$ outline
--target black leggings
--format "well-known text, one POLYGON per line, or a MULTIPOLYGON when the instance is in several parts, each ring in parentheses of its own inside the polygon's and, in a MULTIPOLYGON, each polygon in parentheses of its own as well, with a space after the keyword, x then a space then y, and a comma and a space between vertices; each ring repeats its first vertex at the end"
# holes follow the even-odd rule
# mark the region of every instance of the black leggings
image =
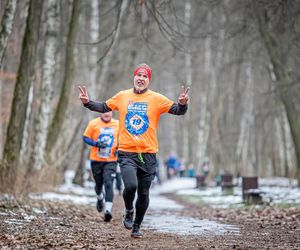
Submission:
POLYGON ((113 180, 115 176, 116 170, 116 162, 100 162, 92 161, 91 164, 92 172, 94 177, 95 183, 95 190, 97 194, 98 195, 102 193, 103 189, 103 185, 104 183, 105 193, 105 201, 108 202, 112 202, 113 200, 113 180))
POLYGON ((133 207, 133 203, 135 196, 136 190, 138 195, 135 206, 136 210, 136 215, 134 223, 140 225, 142 222, 147 209, 149 205, 149 190, 153 179, 154 179, 156 168, 157 163, 155 154, 143 154, 143 159, 144 163, 140 161, 137 154, 135 153, 119 152, 118 156, 119 158, 118 160, 120 164, 122 178, 124 183, 124 187, 123 196, 126 209, 131 210, 133 207))

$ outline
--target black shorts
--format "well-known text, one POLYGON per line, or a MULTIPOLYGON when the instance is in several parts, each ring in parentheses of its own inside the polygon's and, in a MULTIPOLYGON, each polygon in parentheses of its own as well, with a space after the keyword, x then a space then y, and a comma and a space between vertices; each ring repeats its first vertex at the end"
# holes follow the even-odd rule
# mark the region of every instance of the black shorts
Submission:
POLYGON ((156 158, 156 154, 152 153, 142 153, 141 155, 143 160, 139 159, 138 153, 126 152, 122 151, 118 151, 118 161, 120 165, 121 170, 127 166, 138 168, 150 176, 148 177, 154 178, 155 174, 157 170, 158 163, 156 158))

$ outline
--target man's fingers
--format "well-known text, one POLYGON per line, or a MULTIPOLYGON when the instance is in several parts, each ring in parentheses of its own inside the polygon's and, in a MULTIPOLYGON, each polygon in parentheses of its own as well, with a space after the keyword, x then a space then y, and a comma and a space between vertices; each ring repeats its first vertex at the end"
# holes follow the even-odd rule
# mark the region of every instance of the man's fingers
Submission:
POLYGON ((188 93, 190 89, 190 87, 185 88, 185 86, 183 85, 181 86, 180 95, 184 95, 188 94, 188 93))
POLYGON ((78 86, 79 90, 82 95, 88 96, 87 89, 86 91, 86 86, 78 86))
POLYGON ((78 86, 78 88, 81 94, 84 94, 84 92, 81 86, 78 86))
POLYGON ((83 90, 85 95, 87 95, 87 93, 86 86, 83 86, 83 90))
POLYGON ((184 85, 181 86, 180 95, 184 93, 185 90, 184 85))
POLYGON ((188 93, 190 89, 190 87, 187 87, 185 91, 185 94, 189 94, 188 93))

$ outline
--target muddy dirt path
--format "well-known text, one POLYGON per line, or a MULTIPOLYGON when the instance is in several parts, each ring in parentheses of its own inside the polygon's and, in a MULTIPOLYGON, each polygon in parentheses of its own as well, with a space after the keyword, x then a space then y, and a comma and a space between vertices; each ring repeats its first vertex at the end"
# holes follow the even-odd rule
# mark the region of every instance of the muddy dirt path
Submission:
MULTIPOLYGON (((220 223, 233 225, 239 228, 239 234, 226 233, 221 235, 215 235, 211 233, 190 236, 167 233, 161 233, 157 231, 143 228, 144 237, 140 239, 134 239, 130 237, 130 232, 121 225, 122 218, 123 202, 120 196, 116 196, 113 213, 113 220, 109 223, 105 223, 102 217, 93 206, 75 205, 71 203, 40 200, 33 200, 29 198, 22 198, 15 200, 0 200, 0 249, 7 249, 300 249, 300 208, 281 209, 277 208, 249 209, 214 209, 208 206, 199 206, 188 203, 171 194, 167 196, 183 205, 185 209, 175 212, 174 216, 184 216, 199 219, 207 219, 220 223)), ((153 216, 153 210, 149 210, 145 218, 153 216)), ((179 226, 178 221, 174 220, 174 225, 179 226)), ((152 219, 150 223, 156 223, 152 219)))

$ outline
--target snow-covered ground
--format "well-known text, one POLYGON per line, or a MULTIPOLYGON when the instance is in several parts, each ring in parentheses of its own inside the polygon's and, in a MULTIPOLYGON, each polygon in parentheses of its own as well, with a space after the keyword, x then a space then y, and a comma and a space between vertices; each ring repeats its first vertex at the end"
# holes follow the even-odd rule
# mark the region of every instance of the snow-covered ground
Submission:
MULTIPOLYGON (((201 202, 208 203, 216 207, 243 206, 242 199, 242 191, 240 186, 233 188, 233 195, 224 195, 221 190, 221 187, 209 187, 202 189, 196 189, 196 180, 193 178, 175 178, 164 182, 160 185, 154 185, 150 192, 151 196, 150 209, 166 209, 164 208, 181 209, 180 205, 171 200, 167 199, 159 194, 166 193, 176 192, 176 194, 195 198, 201 202)), ((268 201, 269 205, 280 204, 300 205, 300 189, 295 185, 297 184, 296 180, 291 180, 284 178, 273 178, 271 179, 259 179, 259 189, 264 192, 264 200, 268 201)), ((84 187, 82 187, 71 183, 74 176, 74 171, 67 171, 65 174, 65 183, 57 188, 55 192, 50 192, 38 194, 31 194, 31 197, 43 199, 66 200, 79 204, 89 204, 94 205, 95 199, 94 182, 85 182, 84 187)), ((242 183, 240 179, 238 183, 242 183)))
MULTIPOLYGON (((234 187, 233 191, 233 195, 224 195, 220 187, 209 187, 201 189, 195 189, 196 183, 195 179, 191 178, 177 178, 163 184, 162 186, 158 186, 153 193, 164 193, 171 192, 171 190, 175 191, 179 195, 187 196, 198 200, 204 203, 208 203, 215 207, 220 207, 224 208, 232 206, 243 206, 242 194, 242 190, 241 186, 234 187)), ((283 178, 275 178, 271 179, 259 179, 259 188, 263 193, 263 200, 267 202, 270 205, 278 204, 293 205, 300 205, 300 189, 296 185, 297 182, 294 180, 290 180, 283 178)))
POLYGON ((85 182, 84 187, 82 187, 78 185, 72 183, 72 179, 74 178, 75 174, 75 172, 70 170, 65 172, 65 183, 62 185, 58 186, 55 190, 57 192, 48 192, 37 194, 35 193, 30 195, 31 198, 39 199, 63 201, 63 200, 75 203, 76 204, 90 205, 94 205, 96 201, 94 187, 94 183, 92 182, 85 182))

